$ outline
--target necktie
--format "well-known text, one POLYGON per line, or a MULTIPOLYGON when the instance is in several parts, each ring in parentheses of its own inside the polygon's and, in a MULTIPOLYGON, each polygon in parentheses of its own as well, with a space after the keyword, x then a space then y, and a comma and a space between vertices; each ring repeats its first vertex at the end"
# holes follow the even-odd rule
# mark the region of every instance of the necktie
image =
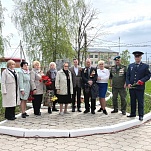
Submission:
POLYGON ((90 76, 90 68, 88 68, 88 79, 90 76))

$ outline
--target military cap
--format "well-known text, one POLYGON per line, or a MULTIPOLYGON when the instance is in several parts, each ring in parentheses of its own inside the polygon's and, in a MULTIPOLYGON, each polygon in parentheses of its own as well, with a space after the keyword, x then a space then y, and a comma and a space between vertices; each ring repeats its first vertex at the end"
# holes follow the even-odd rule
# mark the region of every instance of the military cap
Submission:
POLYGON ((134 51, 132 54, 135 56, 142 56, 144 53, 140 51, 134 51))
POLYGON ((121 57, 120 56, 116 56, 113 60, 119 60, 121 57))

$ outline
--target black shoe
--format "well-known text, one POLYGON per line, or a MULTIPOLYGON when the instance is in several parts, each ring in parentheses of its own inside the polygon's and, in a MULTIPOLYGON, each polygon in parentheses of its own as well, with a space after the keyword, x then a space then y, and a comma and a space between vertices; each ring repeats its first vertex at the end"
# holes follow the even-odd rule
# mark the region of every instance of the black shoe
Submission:
POLYGON ((131 115, 131 114, 126 117, 136 117, 136 115, 131 115))
POLYGON ((126 115, 126 112, 124 111, 121 112, 123 113, 121 114, 126 115))
POLYGON ((26 118, 26 114, 24 113, 22 113, 22 118, 26 118))
POLYGON ((119 110, 115 110, 111 111, 111 113, 117 113, 118 111, 119 110))
POLYGON ((82 110, 80 108, 76 111, 81 112, 82 112, 82 110))
POLYGON ((52 114, 51 108, 49 106, 48 108, 48 113, 51 114, 52 114))
POLYGON ((75 112, 75 108, 72 108, 72 112, 75 112))
POLYGON ((26 113, 25 111, 25 115, 28 116, 30 116, 26 113))
POLYGON ((109 115, 108 114, 106 110, 103 110, 103 112, 105 115, 109 115))
POLYGON ((57 108, 54 107, 53 106, 52 111, 57 111, 55 112, 59 111, 57 108))
POLYGON ((95 111, 91 111, 91 114, 95 114, 95 111))
POLYGON ((142 121, 143 121, 143 117, 141 116, 139 116, 139 120, 142 121))
POLYGON ((90 111, 86 110, 82 113, 88 113, 90 111))
POLYGON ((100 112, 104 109, 101 108, 96 112, 100 112))

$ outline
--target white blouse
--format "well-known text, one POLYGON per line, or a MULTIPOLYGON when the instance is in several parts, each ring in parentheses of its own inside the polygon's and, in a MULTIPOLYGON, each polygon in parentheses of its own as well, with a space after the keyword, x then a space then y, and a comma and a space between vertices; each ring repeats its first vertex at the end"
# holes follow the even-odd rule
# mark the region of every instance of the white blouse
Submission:
POLYGON ((104 68, 103 70, 99 69, 97 69, 97 72, 98 78, 101 78, 101 80, 97 80, 97 83, 108 83, 110 73, 108 69, 104 68))

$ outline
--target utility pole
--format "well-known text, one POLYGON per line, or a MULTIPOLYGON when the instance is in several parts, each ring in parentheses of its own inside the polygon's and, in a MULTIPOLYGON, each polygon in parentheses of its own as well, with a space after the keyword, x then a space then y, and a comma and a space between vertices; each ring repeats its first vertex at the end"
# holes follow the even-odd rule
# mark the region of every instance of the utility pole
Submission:
POLYGON ((21 63, 24 56, 25 61, 26 60, 24 51, 23 50, 22 43, 20 39, 20 61, 21 63), (23 54, 23 57, 22 56, 23 54))

